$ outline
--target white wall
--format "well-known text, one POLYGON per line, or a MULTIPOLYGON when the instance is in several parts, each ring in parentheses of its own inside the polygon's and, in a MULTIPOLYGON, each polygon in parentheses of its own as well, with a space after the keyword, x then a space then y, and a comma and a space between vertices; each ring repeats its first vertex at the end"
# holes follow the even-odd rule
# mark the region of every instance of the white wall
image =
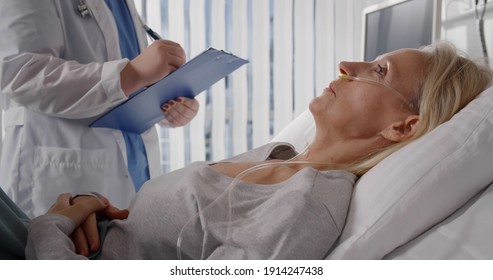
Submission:
MULTIPOLYGON (((482 57, 482 52, 478 34, 478 30, 474 11, 473 0, 445 0, 443 6, 442 21, 442 38, 452 42, 461 49, 467 52, 472 57, 482 57)), ((493 0, 488 0, 488 4, 484 19, 484 23, 485 35, 489 57, 493 57, 493 0)))

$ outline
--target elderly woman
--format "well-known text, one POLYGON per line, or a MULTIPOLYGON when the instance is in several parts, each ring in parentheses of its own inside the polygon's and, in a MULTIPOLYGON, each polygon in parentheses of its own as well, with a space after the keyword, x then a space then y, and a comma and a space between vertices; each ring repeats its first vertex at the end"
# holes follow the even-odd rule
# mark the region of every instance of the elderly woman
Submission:
MULTIPOLYGON (((371 62, 341 62, 339 66, 341 78, 331 82, 321 95, 312 100, 310 110, 316 123, 316 135, 312 143, 300 155, 285 143, 271 143, 228 160, 214 163, 199 162, 147 183, 132 203, 127 220, 111 220, 107 225, 107 233, 97 259, 172 259, 177 257, 187 259, 322 259, 327 255, 343 228, 353 186, 356 179, 389 155, 448 120, 486 88, 492 79, 492 71, 457 54, 454 47, 445 42, 419 49, 403 49, 383 55, 371 62)), ((31 224, 26 252, 28 258, 84 258, 74 252, 74 246, 69 236, 88 217, 93 221, 96 212, 113 210, 104 198, 85 196, 74 199, 66 194, 61 196, 46 215, 36 218, 31 224)))

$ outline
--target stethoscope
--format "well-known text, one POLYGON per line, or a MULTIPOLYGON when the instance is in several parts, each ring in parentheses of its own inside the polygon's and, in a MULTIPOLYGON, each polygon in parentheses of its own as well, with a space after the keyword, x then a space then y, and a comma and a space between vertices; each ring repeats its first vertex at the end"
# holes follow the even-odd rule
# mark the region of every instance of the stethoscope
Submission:
POLYGON ((79 0, 79 2, 77 6, 77 9, 79 13, 82 18, 91 17, 91 13, 84 0, 79 0))
MULTIPOLYGON (((87 6, 84 0, 79 0, 79 2, 77 6, 77 10, 81 17, 84 18, 89 18, 93 15, 92 14, 90 10, 87 6)), ((159 34, 154 31, 142 21, 139 16, 139 19, 143 27, 147 34, 155 40, 163 39, 159 36, 159 34)))

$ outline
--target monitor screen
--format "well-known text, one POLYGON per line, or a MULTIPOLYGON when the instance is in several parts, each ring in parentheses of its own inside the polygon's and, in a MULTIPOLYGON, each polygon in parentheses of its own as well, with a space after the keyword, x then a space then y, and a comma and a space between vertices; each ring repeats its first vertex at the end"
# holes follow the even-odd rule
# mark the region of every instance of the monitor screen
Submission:
POLYGON ((399 1, 388 1, 381 4, 369 7, 363 11, 363 59, 366 61, 374 60, 378 55, 402 48, 415 48, 432 43, 439 35, 438 25, 441 3, 437 0, 403 0, 399 1))

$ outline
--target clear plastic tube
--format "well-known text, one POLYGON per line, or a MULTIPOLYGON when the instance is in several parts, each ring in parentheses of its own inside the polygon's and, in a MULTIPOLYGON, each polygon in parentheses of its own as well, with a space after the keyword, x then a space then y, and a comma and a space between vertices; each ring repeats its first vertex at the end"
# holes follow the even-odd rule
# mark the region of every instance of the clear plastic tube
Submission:
POLYGON ((376 85, 380 85, 385 87, 392 91, 396 96, 404 102, 408 108, 412 109, 410 103, 400 92, 386 84, 371 79, 358 77, 351 76, 344 74, 339 74, 339 78, 343 80, 350 80, 364 82, 376 85))

